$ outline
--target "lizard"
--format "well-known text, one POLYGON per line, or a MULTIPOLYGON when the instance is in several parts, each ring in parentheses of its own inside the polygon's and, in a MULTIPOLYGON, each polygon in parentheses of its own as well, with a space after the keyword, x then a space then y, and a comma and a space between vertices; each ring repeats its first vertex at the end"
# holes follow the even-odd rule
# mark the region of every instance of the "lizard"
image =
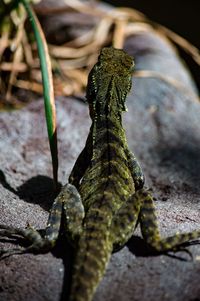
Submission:
POLYGON ((170 251, 179 251, 184 243, 200 237, 200 230, 187 233, 176 234, 165 238, 161 238, 152 194, 144 185, 144 176, 141 168, 135 156, 129 149, 124 129, 122 125, 122 114, 126 109, 125 100, 131 88, 134 65, 133 58, 121 49, 110 47, 105 47, 101 51, 97 62, 89 73, 86 97, 89 107, 89 111, 92 122, 85 146, 77 159, 70 175, 68 183, 62 187, 60 192, 53 203, 45 231, 43 235, 38 231, 29 226, 24 229, 0 225, 0 237, 21 237, 29 242, 28 247, 1 250, 2 257, 29 252, 34 253, 41 253, 50 251, 56 244, 60 231, 64 232, 74 248, 75 255, 72 274, 72 280, 69 301, 92 301, 96 289, 104 274, 112 252, 123 247, 133 234, 136 227, 140 223, 142 236, 147 245, 158 254, 170 251))

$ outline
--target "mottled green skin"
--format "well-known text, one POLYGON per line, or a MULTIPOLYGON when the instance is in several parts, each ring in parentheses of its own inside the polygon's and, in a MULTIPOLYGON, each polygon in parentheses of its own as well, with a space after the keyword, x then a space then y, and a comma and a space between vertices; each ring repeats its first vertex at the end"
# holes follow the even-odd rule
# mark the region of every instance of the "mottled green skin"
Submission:
POLYGON ((75 256, 70 297, 70 301, 91 301, 95 291, 104 273, 112 251, 123 246, 132 235, 137 224, 140 224, 143 237, 151 249, 157 252, 178 251, 183 243, 200 236, 200 231, 195 231, 191 233, 179 234, 161 240, 153 200, 149 191, 143 188, 144 178, 140 167, 134 155, 129 151, 124 130, 122 124, 122 112, 126 110, 125 103, 126 96, 131 87, 131 78, 133 70, 133 59, 122 50, 111 48, 104 48, 101 52, 97 63, 93 68, 89 76, 87 95, 92 123, 85 147, 79 156, 69 178, 69 183, 64 186, 53 204, 50 214, 45 234, 43 237, 33 228, 21 229, 0 225, 0 236, 7 236, 11 237, 16 234, 30 241, 30 247, 23 249, 3 250, 2 254, 6 256, 28 252, 48 252, 56 243, 60 229, 64 229, 67 237, 75 248, 75 256), (64 222, 64 226, 61 222, 62 215, 64 222))
POLYGON ((131 81, 133 69, 133 59, 123 51, 111 48, 104 48, 101 53, 98 62, 93 68, 89 76, 87 95, 87 100, 89 104, 92 123, 89 135, 84 149, 80 155, 75 165, 69 178, 69 182, 77 187, 81 196, 85 211, 85 218, 83 222, 83 230, 78 245, 74 268, 74 273, 72 281, 72 285, 71 300, 91 300, 95 289, 101 279, 113 249, 116 238, 111 231, 112 223, 120 209, 130 196, 135 193, 135 188, 143 187, 143 176, 140 168, 135 158, 129 151, 124 130, 122 126, 122 113, 125 109, 125 98, 131 87, 131 81), (130 168, 133 164, 135 168, 130 168))

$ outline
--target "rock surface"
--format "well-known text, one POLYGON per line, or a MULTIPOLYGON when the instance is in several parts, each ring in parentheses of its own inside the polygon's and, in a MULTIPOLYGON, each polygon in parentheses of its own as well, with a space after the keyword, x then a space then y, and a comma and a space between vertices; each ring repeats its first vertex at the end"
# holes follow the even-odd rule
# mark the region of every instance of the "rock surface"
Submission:
MULTIPOLYGON (((174 51, 163 39, 155 35, 144 34, 135 35, 126 42, 126 50, 135 57, 137 71, 142 69, 156 71, 179 82, 180 86, 172 85, 160 78, 133 78, 134 83, 132 91, 128 97, 127 105, 129 110, 124 116, 124 122, 130 147, 135 153, 140 161, 146 176, 146 185, 152 187, 156 200, 161 230, 162 235, 169 235, 178 231, 189 231, 200 227, 200 172, 200 127, 199 123, 200 113, 200 106, 195 99, 196 90, 190 77, 174 51)), ((0 223, 24 228, 28 222, 36 228, 44 228, 48 217, 48 211, 53 200, 51 165, 44 118, 43 101, 39 100, 19 111, 7 112, 0 113, 0 158, 1 162, 0 207, 0 223)), ((94 300, 119 301, 134 301, 138 300, 159 301, 198 301, 200 294, 200 245, 192 246, 188 248, 193 253, 193 261, 184 253, 175 254, 179 257, 189 259, 185 261, 167 256, 146 256, 138 246, 140 240, 133 236, 126 247, 112 256, 106 274, 97 291, 94 300)), ((51 301, 66 300, 65 291, 68 267, 61 253, 67 258, 69 250, 65 245, 60 245, 64 252, 50 253, 36 256, 29 254, 7 258, 0 262, 0 301, 51 301)), ((59 179, 64 184, 76 158, 84 145, 90 123, 87 106, 74 98, 58 98, 57 102, 59 157, 59 179)), ((7 247, 11 247, 11 243, 7 243, 7 247)), ((6 247, 2 240, 1 246, 6 247)))

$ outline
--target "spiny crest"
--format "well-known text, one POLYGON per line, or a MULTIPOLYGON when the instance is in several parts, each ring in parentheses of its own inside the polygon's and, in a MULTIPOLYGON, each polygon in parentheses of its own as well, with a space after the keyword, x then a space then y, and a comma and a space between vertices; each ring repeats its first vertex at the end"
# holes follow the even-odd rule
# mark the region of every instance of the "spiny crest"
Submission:
POLYGON ((125 103, 126 95, 130 90, 132 81, 131 81, 133 70, 134 65, 133 58, 121 49, 116 49, 112 47, 107 47, 102 49, 97 62, 94 66, 89 75, 87 90, 87 100, 90 106, 90 113, 92 118, 103 115, 108 114, 112 112, 119 115, 121 112, 126 110, 125 103))

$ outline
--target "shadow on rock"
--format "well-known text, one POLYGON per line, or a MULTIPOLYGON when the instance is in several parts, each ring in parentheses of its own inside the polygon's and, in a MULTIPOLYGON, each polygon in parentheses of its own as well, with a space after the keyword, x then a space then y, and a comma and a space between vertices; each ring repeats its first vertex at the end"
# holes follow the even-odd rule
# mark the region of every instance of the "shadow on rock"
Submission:
POLYGON ((23 184, 16 189, 12 188, 9 183, 8 183, 4 174, 0 169, 0 182, 3 186, 6 189, 17 195, 19 198, 27 202, 37 204, 41 206, 44 210, 49 211, 53 202, 53 201, 57 195, 61 186, 59 183, 59 188, 57 192, 55 192, 54 188, 53 181, 52 179, 46 176, 39 175, 31 178, 23 184))
MULTIPOLYGON (((64 268, 64 275, 63 279, 61 295, 59 301, 67 301, 69 298, 71 285, 72 279, 72 272, 74 257, 74 250, 70 243, 67 241, 65 233, 61 232, 55 246, 51 251, 53 255, 57 258, 61 258, 63 262, 64 268)), ((65 227, 61 227, 62 230, 65 227)))

